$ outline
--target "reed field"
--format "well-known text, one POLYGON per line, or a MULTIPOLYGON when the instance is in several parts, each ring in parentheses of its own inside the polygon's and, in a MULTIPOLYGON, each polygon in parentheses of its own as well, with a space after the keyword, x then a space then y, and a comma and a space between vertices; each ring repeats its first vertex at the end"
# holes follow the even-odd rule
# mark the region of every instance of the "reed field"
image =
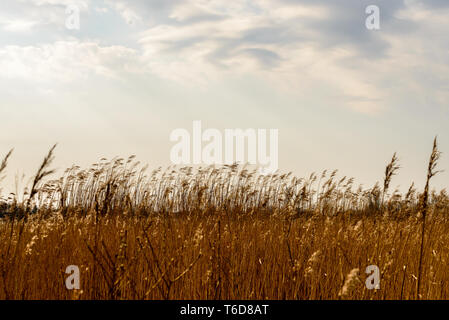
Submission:
MULTIPOLYGON (((259 175, 256 170, 238 164, 219 167, 194 168, 188 167, 149 171, 132 156, 127 159, 102 160, 90 168, 69 167, 60 178, 55 179, 52 168, 55 146, 50 150, 24 193, 4 195, 0 202, 0 299, 425 299, 449 299, 449 196, 445 190, 435 191, 431 188, 432 177, 438 173, 439 152, 436 138, 427 164, 423 164, 423 175, 427 174, 426 186, 419 191, 412 184, 404 195, 389 186, 400 169, 398 157, 394 155, 379 175, 382 182, 368 188, 356 185, 353 178, 339 176, 337 171, 325 171, 302 179, 289 174, 259 175), (66 289, 66 267, 74 264, 80 269, 80 289, 66 289), (365 282, 368 276, 365 270, 370 265, 378 266, 380 273, 380 289, 368 289, 365 282)), ((10 151, 0 164, 0 176, 4 176, 11 157, 10 151)))

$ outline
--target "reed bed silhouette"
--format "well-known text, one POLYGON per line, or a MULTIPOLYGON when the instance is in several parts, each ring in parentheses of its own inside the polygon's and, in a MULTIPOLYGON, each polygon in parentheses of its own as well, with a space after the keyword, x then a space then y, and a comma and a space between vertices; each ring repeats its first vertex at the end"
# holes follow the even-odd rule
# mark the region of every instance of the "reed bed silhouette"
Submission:
MULTIPOLYGON (((337 171, 325 171, 302 179, 289 174, 259 175, 255 168, 237 164, 206 168, 172 167, 150 171, 132 156, 127 159, 102 160, 85 170, 73 165, 59 179, 49 179, 54 172, 51 168, 56 145, 51 148, 39 167, 28 188, 20 195, 13 193, 0 199, 0 299, 449 299, 449 274, 446 267, 449 260, 449 197, 445 190, 437 191, 431 189, 430 180, 438 173, 437 166, 441 154, 435 138, 428 164, 425 189, 419 192, 413 183, 405 194, 390 189, 391 181, 401 168, 396 153, 386 166, 383 182, 366 189, 355 183, 355 178, 339 177, 337 171), (80 289, 68 290, 64 282, 68 276, 65 272, 68 265, 79 266, 81 283, 80 289), (369 290, 366 285, 366 266, 377 265, 380 272, 380 288, 369 290)), ((0 179, 5 172, 13 150, 0 162, 0 179)))

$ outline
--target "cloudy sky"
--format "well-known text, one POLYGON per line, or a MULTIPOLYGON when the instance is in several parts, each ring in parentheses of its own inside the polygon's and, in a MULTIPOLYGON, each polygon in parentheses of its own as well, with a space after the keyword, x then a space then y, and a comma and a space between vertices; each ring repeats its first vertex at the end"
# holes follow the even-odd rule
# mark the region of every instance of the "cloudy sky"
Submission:
MULTIPOLYGON (((422 184, 433 137, 438 134, 442 152, 449 153, 449 130, 447 126, 449 113, 449 1, 445 0, 296 0, 41 0, 1 0, 0 8, 0 154, 4 155, 10 148, 16 148, 8 172, 8 182, 17 174, 31 176, 49 147, 58 141, 55 166, 62 169, 75 163, 86 167, 102 157, 127 156, 133 154, 152 167, 170 165, 170 132, 178 127, 192 130, 192 121, 201 120, 204 128, 279 128, 279 167, 282 172, 292 171, 300 177, 324 169, 338 169, 342 175, 355 176, 357 181, 368 186, 381 179, 386 162, 397 150, 403 169, 392 185, 406 187, 413 181, 422 184), (367 30, 365 8, 373 4, 380 8, 380 30, 367 30), (80 30, 67 28, 67 6, 74 6, 80 10, 80 30)), ((446 186, 447 174, 443 174, 434 181, 437 187, 446 186)), ((449 156, 443 155, 441 169, 449 169, 449 156)))

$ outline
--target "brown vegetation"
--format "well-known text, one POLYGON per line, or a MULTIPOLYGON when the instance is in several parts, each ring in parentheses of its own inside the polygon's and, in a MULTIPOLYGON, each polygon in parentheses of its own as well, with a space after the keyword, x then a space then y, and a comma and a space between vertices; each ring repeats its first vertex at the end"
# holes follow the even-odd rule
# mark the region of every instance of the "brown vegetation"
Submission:
MULTIPOLYGON (((288 174, 261 176, 245 167, 234 165, 221 168, 170 168, 163 172, 155 170, 149 176, 134 158, 103 161, 86 170, 76 167, 69 168, 59 180, 43 181, 51 172, 54 147, 49 152, 32 181, 31 189, 20 198, 14 194, 0 202, 0 299, 416 299, 449 299, 449 273, 445 272, 449 256, 449 197, 444 190, 440 192, 430 191, 430 179, 437 173, 436 167, 440 154, 435 140, 429 163, 426 186, 423 192, 418 192, 412 184, 407 193, 389 192, 390 181, 399 168, 396 153, 386 168, 383 188, 377 184, 369 190, 354 186, 354 178, 337 178, 337 172, 313 174, 305 180, 288 174), (65 286, 65 268, 70 265, 78 265, 81 273, 81 290, 67 290, 65 286), (378 265, 381 278, 379 290, 367 290, 365 268, 370 265, 378 265)), ((8 154, 0 166, 0 175, 7 165, 8 154)))

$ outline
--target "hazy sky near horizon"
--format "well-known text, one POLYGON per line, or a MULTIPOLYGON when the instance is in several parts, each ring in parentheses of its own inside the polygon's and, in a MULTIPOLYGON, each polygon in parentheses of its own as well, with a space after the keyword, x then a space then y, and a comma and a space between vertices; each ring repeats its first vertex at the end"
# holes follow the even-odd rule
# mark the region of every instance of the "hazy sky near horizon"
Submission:
MULTIPOLYGON (((406 188, 413 181, 422 186, 433 137, 438 135, 443 156, 439 167, 449 170, 449 34, 449 0, 330 0, 326 1, 310 0, 146 0, 1 0, 0 5, 0 157, 15 147, 4 184, 11 183, 16 174, 32 175, 50 146, 57 142, 55 167, 61 169, 76 164, 87 166, 105 157, 137 155, 138 159, 152 167, 170 165, 170 132, 179 127, 191 131, 193 120, 201 120, 204 128, 245 128, 279 129, 279 170, 303 176, 326 169, 339 169, 340 175, 351 176, 367 187, 382 179, 384 167, 394 152, 398 152, 402 168, 392 185, 406 188), (380 30, 367 30, 365 8, 373 4, 380 8, 380 30), (66 26, 68 4, 80 8, 80 30, 70 30, 66 26)), ((435 187, 445 187, 448 175, 444 173, 435 179, 435 187)))

